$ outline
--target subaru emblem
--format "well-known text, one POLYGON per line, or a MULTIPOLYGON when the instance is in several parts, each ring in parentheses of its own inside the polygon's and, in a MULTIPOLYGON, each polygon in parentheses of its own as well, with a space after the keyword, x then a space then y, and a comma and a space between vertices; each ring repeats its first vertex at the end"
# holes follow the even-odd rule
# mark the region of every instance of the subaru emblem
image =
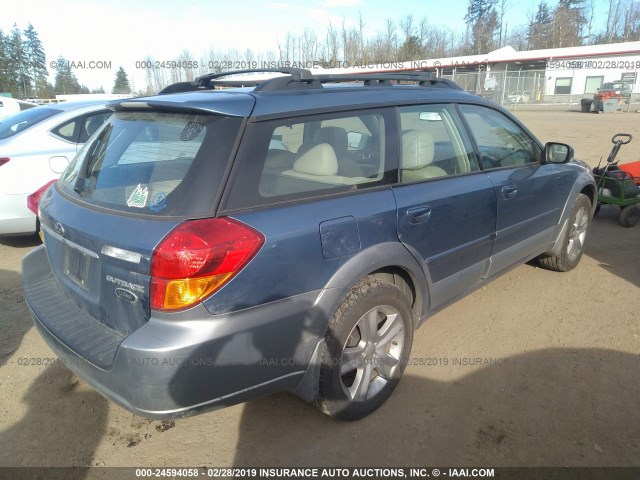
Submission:
POLYGON ((63 226, 60 222, 56 222, 54 225, 54 229, 57 234, 61 236, 64 236, 65 232, 65 230, 63 226))
POLYGON ((128 302, 133 303, 137 301, 138 297, 133 293, 125 289, 121 288, 116 288, 115 291, 116 295, 121 299, 128 302))

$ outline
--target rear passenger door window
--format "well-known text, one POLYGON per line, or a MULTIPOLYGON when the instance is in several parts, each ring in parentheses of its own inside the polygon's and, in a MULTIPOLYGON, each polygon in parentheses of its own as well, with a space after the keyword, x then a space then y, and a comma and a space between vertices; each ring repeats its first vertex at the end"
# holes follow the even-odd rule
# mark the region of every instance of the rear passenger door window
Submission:
POLYGON ((421 105, 399 108, 400 130, 400 148, 401 152, 400 171, 401 182, 405 183, 474 172, 480 170, 475 154, 452 105, 421 105))

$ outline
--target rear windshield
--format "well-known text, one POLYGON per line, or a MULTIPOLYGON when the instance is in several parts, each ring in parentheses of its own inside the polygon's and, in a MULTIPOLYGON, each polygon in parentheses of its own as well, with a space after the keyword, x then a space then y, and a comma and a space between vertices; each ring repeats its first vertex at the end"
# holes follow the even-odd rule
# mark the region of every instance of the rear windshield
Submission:
POLYGON ((92 142, 86 143, 61 177, 59 185, 64 193, 90 204, 121 211, 156 216, 185 216, 211 214, 230 155, 242 123, 242 118, 213 115, 149 112, 116 112, 103 126, 92 142))
POLYGON ((37 108, 30 108, 4 118, 0 120, 0 139, 5 139, 13 136, 52 116, 62 112, 62 110, 46 107, 39 107, 37 108))

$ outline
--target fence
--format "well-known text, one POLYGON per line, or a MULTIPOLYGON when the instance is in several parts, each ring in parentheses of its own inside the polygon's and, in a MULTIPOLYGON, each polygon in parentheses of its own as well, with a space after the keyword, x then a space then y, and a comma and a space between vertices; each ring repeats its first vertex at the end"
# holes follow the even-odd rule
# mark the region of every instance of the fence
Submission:
POLYGON ((545 95, 545 70, 522 70, 512 72, 506 71, 488 72, 484 71, 480 72, 460 73, 445 74, 441 77, 452 80, 469 92, 492 100, 504 106, 512 104, 546 103, 565 99, 552 99, 545 95))

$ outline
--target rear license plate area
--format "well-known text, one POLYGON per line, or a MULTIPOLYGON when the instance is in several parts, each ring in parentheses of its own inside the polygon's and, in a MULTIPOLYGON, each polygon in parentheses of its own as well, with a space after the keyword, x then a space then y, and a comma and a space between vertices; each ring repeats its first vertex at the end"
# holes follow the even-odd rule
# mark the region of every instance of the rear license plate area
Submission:
POLYGON ((65 253, 63 271, 66 276, 83 289, 88 290, 91 266, 91 257, 77 249, 69 246, 67 246, 65 253))

